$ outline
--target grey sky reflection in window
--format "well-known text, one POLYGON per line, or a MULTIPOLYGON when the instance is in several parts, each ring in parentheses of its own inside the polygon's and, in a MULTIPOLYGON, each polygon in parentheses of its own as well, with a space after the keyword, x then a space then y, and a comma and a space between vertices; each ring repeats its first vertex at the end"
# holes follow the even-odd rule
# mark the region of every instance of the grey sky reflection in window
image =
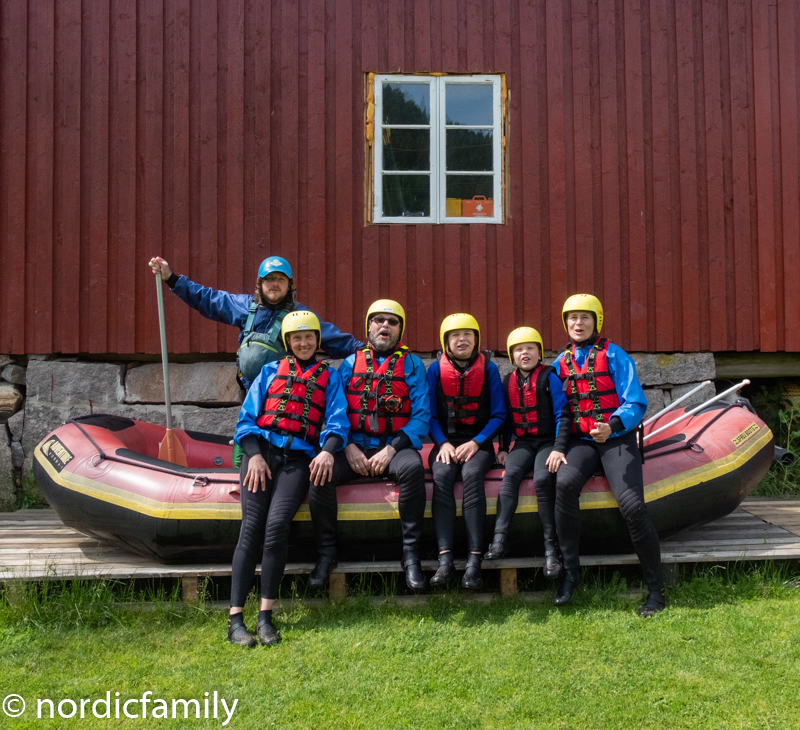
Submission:
POLYGON ((470 84, 446 83, 446 125, 484 125, 491 126, 493 122, 493 88, 491 84, 470 84))

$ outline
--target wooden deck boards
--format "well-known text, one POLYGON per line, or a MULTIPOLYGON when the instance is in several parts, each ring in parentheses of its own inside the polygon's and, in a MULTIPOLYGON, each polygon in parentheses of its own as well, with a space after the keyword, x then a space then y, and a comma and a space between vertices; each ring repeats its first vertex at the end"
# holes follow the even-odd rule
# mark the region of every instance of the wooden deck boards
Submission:
MULTIPOLYGON (((103 577, 116 579, 218 576, 230 575, 230 564, 164 565, 80 534, 62 524, 51 510, 24 510, 13 513, 0 513, 0 581, 87 578, 103 577)), ((750 499, 730 515, 707 525, 690 529, 662 542, 662 555, 664 564, 749 560, 775 560, 800 559, 800 501, 750 499)), ((399 561, 341 563, 337 573, 396 572, 400 570, 399 561)), ((543 558, 511 558, 498 561, 484 561, 483 568, 510 570, 543 566, 543 558)), ((634 554, 616 555, 582 555, 583 566, 636 564, 638 560, 634 554)), ((297 574, 309 573, 314 566, 309 563, 294 563, 287 566, 286 573, 297 574)), ((436 567, 435 561, 423 561, 423 569, 433 571, 436 567)), ((456 560, 456 567, 463 569, 465 562, 456 560)))

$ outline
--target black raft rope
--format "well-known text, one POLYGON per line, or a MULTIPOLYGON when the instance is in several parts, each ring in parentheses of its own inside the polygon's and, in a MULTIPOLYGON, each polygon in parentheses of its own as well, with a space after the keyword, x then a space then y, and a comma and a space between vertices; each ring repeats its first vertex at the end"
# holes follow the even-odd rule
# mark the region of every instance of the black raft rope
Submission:
MULTIPOLYGON (((78 421, 101 417, 109 414, 93 414, 70 419, 66 423, 76 426, 97 451, 100 461, 112 461, 171 475, 193 480, 194 485, 203 487, 212 483, 231 484, 233 480, 206 476, 195 471, 185 471, 174 469, 168 469, 157 465, 121 458, 115 455, 106 454, 101 448, 84 429, 78 421)), ((238 474, 236 474, 236 483, 238 483, 238 474)))

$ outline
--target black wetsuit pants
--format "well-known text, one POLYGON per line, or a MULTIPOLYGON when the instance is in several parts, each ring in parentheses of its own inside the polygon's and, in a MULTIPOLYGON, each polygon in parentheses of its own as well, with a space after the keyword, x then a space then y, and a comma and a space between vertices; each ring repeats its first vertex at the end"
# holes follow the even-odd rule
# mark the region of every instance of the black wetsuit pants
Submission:
MULTIPOLYGON (((423 462, 418 450, 406 447, 395 454, 384 474, 388 478, 397 483, 399 490, 398 509, 402 527, 404 552, 418 553, 421 536, 426 499, 423 462)), ((310 512, 320 554, 335 556, 338 530, 337 525, 338 504, 335 486, 364 477, 352 470, 343 449, 335 454, 332 481, 320 486, 311 485, 309 499, 310 512)), ((368 459, 381 449, 362 450, 368 459)))
POLYGON ((507 535, 511 520, 517 509, 521 483, 532 469, 537 500, 538 510, 544 526, 554 525, 555 491, 555 475, 549 472, 546 461, 552 451, 553 438, 534 437, 529 439, 517 439, 506 459, 504 476, 498 495, 495 534, 507 535))
POLYGON ((288 553, 288 536, 290 525, 308 489, 311 458, 306 454, 295 450, 285 453, 282 449, 270 448, 265 440, 259 438, 262 453, 272 473, 272 479, 267 479, 266 490, 248 491, 244 484, 250 459, 244 454, 240 468, 242 522, 238 543, 234 554, 232 566, 231 606, 243 607, 252 584, 258 560, 261 556, 261 598, 276 600, 288 553))
POLYGON ((456 515, 456 502, 454 492, 454 485, 460 475, 463 483, 462 513, 466 524, 468 548, 469 552, 479 552, 483 549, 486 511, 486 499, 484 485, 484 478, 495 462, 495 454, 493 448, 479 449, 470 460, 462 464, 453 461, 449 464, 435 461, 440 449, 437 446, 430 452, 429 461, 433 478, 432 512, 435 526, 439 552, 452 550, 456 515))
POLYGON ((626 522, 633 545, 641 564, 649 590, 663 590, 660 548, 658 535, 648 515, 644 499, 642 464, 635 431, 622 436, 610 438, 604 444, 571 436, 565 457, 567 462, 558 469, 556 483, 556 526, 565 569, 577 569, 579 565, 580 514, 579 501, 582 488, 601 462, 612 493, 626 522))

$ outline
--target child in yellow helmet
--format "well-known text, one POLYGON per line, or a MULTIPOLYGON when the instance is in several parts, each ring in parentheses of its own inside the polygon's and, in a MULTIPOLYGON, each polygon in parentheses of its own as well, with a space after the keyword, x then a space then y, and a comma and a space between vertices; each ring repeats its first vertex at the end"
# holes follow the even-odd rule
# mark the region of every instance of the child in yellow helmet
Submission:
POLYGON ((467 567, 461 582, 462 587, 473 591, 482 586, 481 559, 486 511, 484 477, 495 462, 494 439, 503 426, 505 415, 499 370, 488 354, 480 351, 480 330, 477 320, 469 314, 461 313, 447 316, 441 324, 440 333, 442 349, 437 360, 428 367, 427 378, 431 407, 430 433, 435 445, 428 458, 433 478, 432 508, 439 551, 439 568, 431 580, 432 587, 447 585, 455 576, 453 560, 454 530, 456 515, 455 483, 460 475, 463 485, 462 513, 466 524, 468 547, 467 567))
MULTIPOLYGON (((543 343, 538 331, 530 327, 520 327, 510 333, 507 340, 507 348, 510 361, 516 367, 504 380, 503 391, 507 412, 507 426, 502 437, 498 459, 506 468, 498 496, 494 538, 485 556, 489 560, 503 558, 509 551, 508 533, 511 520, 517 508, 520 484, 532 469, 537 499, 537 506, 543 530, 545 558, 544 575, 549 578, 556 578, 562 570, 555 529, 555 474, 562 454, 554 450, 554 442, 559 431, 564 432, 561 422, 561 411, 566 402, 559 380, 553 368, 542 363, 543 343), (513 438, 514 444, 509 452, 508 446, 513 438)), ((562 433, 561 441, 566 442, 566 433, 562 433)))

